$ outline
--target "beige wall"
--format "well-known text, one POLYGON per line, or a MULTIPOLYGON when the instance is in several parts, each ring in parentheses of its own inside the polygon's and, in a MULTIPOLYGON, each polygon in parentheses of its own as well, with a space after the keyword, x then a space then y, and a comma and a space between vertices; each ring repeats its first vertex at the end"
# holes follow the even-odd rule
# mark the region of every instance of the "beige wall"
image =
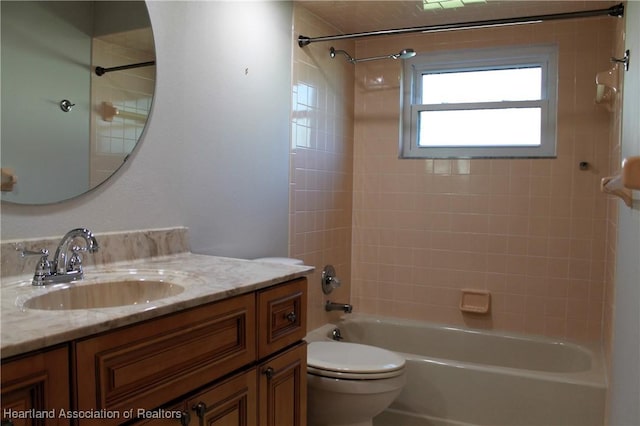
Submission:
MULTIPOLYGON (((326 323, 331 315, 324 313, 323 304, 328 299, 347 304, 350 294, 352 177, 353 173, 353 89, 354 67, 341 58, 331 59, 329 55, 329 43, 317 43, 301 49, 297 45, 293 46, 292 117, 292 134, 290 186, 290 256, 301 259, 308 265, 314 265, 317 269, 309 278, 309 328, 313 329, 326 323), (326 298, 322 293, 320 283, 321 269, 327 264, 333 264, 343 285, 326 298)), ((296 4, 294 8, 294 40, 298 35, 335 33, 335 29, 320 21, 296 4)), ((345 49, 353 51, 353 42, 341 42, 335 44, 336 49, 345 49)))
POLYGON ((603 306, 607 273, 607 233, 613 225, 607 218, 608 197, 599 192, 599 181, 610 169, 610 112, 595 103, 595 73, 609 68, 615 21, 609 17, 500 28, 379 38, 356 42, 356 57, 388 54, 409 46, 419 52, 518 44, 559 43, 559 94, 558 155, 557 159, 479 160, 398 160, 399 77, 402 64, 396 61, 379 61, 356 65, 352 301, 357 311, 385 315, 586 340, 602 338, 603 306), (493 295, 491 316, 463 315, 458 308, 461 288, 486 289, 493 295), (590 163, 589 171, 581 171, 578 164, 584 160, 590 163))
POLYGON ((61 203, 38 206, 2 203, 0 219, 3 240, 36 238, 59 235, 80 225, 97 233, 183 226, 189 228, 190 247, 194 253, 244 258, 287 255, 288 245, 289 158, 290 154, 291 44, 292 5, 288 2, 148 1, 146 5, 152 22, 159 69, 150 120, 135 151, 114 177, 88 194, 61 203))

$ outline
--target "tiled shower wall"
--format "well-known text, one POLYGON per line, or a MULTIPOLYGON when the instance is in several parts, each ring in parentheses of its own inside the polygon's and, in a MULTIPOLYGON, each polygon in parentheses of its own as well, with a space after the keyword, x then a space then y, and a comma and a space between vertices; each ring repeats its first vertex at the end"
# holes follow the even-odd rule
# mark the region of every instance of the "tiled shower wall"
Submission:
POLYGON ((603 106, 595 104, 595 73, 609 68, 614 44, 615 18, 572 20, 533 25, 378 38, 356 42, 355 57, 387 54, 409 47, 421 52, 522 44, 559 43, 558 157, 553 159, 398 160, 399 82, 401 63, 393 60, 363 63, 356 66, 352 276, 352 302, 356 311, 361 312, 586 340, 602 339, 605 283, 609 282, 607 233, 616 229, 607 218, 608 197, 599 192, 599 180, 610 172, 612 114, 603 106), (492 315, 462 314, 458 307, 462 288, 490 290, 492 297, 492 315), (579 162, 589 162, 589 170, 580 170, 579 162))
MULTIPOLYGON (((290 192, 290 256, 304 260, 306 264, 316 266, 316 271, 309 276, 309 330, 322 325, 332 316, 324 312, 323 303, 328 299, 347 304, 350 296, 353 151, 353 89, 354 67, 344 61, 330 58, 328 43, 318 43, 301 48, 293 46, 292 116, 290 192), (321 290, 320 279, 321 269, 327 264, 333 264, 343 285, 326 298, 321 290)), ((332 34, 337 30, 319 20, 294 3, 294 40, 301 34, 332 34)), ((343 42, 335 44, 336 49, 353 49, 353 42, 343 42)))

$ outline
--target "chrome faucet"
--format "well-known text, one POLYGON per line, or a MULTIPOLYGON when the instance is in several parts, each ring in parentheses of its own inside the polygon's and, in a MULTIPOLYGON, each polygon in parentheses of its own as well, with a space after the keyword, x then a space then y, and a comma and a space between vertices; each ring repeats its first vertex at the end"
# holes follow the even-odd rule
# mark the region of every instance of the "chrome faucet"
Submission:
POLYGON ((97 241, 92 232, 84 228, 77 228, 70 231, 63 237, 58 246, 52 261, 48 259, 49 250, 45 249, 38 251, 32 251, 22 250, 21 256, 35 255, 40 256, 40 260, 37 265, 32 282, 33 285, 39 286, 56 283, 65 283, 75 281, 83 278, 82 259, 81 252, 95 253, 99 248, 97 241), (72 245, 77 238, 83 239, 86 242, 84 247, 72 245))
POLYGON ((346 313, 351 313, 353 308, 351 304, 344 304, 334 303, 330 301, 327 301, 325 305, 325 311, 329 312, 330 311, 342 311, 346 313))
POLYGON ((344 339, 341 334, 341 333, 340 329, 336 327, 336 328, 333 329, 331 333, 331 336, 333 340, 340 341, 344 339))
POLYGON ((91 231, 85 228, 77 228, 70 231, 62 238, 54 255, 53 266, 55 273, 61 275, 67 275, 76 272, 82 273, 82 260, 80 252, 85 251, 92 253, 96 252, 99 248, 97 241, 91 231), (86 246, 84 247, 73 246, 71 245, 77 237, 85 240, 86 246), (72 253, 69 258, 69 249, 72 253))

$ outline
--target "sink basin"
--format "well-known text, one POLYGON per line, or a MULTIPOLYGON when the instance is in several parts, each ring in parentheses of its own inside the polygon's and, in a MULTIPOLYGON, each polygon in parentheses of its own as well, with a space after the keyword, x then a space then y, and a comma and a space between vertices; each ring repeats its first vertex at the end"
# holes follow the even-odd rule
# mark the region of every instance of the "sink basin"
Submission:
POLYGON ((60 310, 83 309, 104 308, 145 304, 161 299, 177 295, 185 291, 182 286, 167 281, 135 279, 124 279, 115 281, 102 282, 84 285, 73 284, 29 299, 24 302, 23 308, 45 310, 60 310))

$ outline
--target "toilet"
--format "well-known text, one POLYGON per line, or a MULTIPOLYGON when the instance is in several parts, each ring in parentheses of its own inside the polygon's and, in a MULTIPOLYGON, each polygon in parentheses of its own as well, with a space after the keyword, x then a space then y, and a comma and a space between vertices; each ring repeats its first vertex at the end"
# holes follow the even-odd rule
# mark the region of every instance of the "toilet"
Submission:
POLYGON ((377 347, 354 343, 325 341, 315 341, 308 344, 307 366, 308 420, 309 426, 371 426, 373 417, 385 410, 400 393, 406 381, 405 374, 405 359, 393 352, 377 347))
MULTIPOLYGON (((387 408, 400 393, 406 382, 405 371, 405 359, 396 353, 378 347, 354 343, 330 341, 312 341, 307 346, 307 417, 309 426, 372 426, 372 419, 387 408)), ((302 260, 283 257, 266 257, 253 260, 264 262, 294 265, 304 265, 302 260)))

